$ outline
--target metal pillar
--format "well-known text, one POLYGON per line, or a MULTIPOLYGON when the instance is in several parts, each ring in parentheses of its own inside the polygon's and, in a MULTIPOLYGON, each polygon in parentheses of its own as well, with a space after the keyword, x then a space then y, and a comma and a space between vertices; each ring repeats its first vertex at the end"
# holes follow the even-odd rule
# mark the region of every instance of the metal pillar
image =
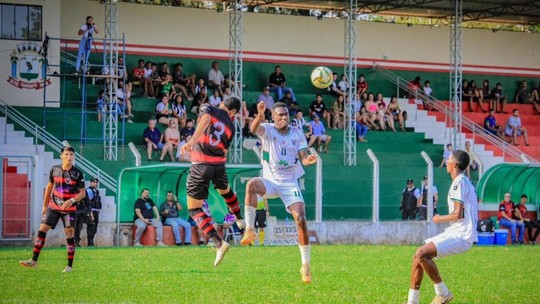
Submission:
MULTIPOLYGON (((117 110, 118 104, 116 98, 116 88, 118 88, 118 77, 112 77, 108 79, 108 90, 106 90, 108 99, 108 104, 106 107, 104 121, 104 160, 117 160, 118 152, 118 121, 117 110)), ((105 38, 103 47, 104 59, 104 65, 107 66, 111 75, 116 75, 117 70, 118 48, 118 5, 117 0, 107 0, 105 3, 105 38)))
POLYGON ((453 130, 450 139, 455 149, 461 147, 461 139, 460 135, 462 130, 462 103, 460 98, 462 89, 462 23, 463 19, 462 10, 462 0, 452 0, 451 3, 455 14, 451 17, 450 30, 451 38, 450 49, 450 93, 451 107, 453 110, 453 124, 452 122, 453 130))
MULTIPOLYGON (((243 67, 243 52, 242 41, 243 21, 242 17, 243 13, 241 9, 242 4, 240 0, 230 1, 229 8, 229 85, 231 88, 231 93, 242 101, 243 67)), ((243 111, 241 110, 234 123, 235 127, 235 132, 232 144, 229 151, 230 159, 229 157, 231 163, 242 163, 243 156, 242 151, 242 141, 243 143, 242 133, 243 111)))
POLYGON ((343 146, 344 160, 344 166, 356 166, 356 132, 355 107, 353 103, 356 99, 356 81, 357 77, 356 60, 356 28, 357 24, 355 16, 356 15, 355 11, 357 7, 357 0, 349 0, 348 16, 345 21, 345 52, 344 57, 345 61, 344 68, 344 73, 347 77, 349 82, 348 95, 348 101, 345 102, 344 107, 344 142, 343 146))

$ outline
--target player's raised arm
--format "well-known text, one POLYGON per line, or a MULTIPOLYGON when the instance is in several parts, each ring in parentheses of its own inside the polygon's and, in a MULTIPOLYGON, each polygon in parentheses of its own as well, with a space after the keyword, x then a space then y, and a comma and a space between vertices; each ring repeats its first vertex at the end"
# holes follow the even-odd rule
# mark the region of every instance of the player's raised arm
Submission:
POLYGON ((250 129, 251 133, 260 136, 262 135, 264 131, 264 127, 260 126, 265 117, 266 105, 264 101, 260 101, 257 105, 257 109, 258 113, 255 118, 251 124, 250 129))
POLYGON ((308 166, 316 163, 317 162, 317 158, 315 155, 311 154, 309 154, 307 149, 305 149, 299 151, 299 155, 303 166, 308 166))

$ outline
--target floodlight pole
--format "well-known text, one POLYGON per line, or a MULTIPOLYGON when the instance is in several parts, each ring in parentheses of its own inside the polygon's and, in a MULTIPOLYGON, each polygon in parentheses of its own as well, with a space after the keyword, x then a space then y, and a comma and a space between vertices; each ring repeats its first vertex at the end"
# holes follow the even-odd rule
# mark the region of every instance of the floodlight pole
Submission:
MULTIPOLYGON (((243 21, 242 17, 243 13, 241 9, 241 0, 230 1, 229 8, 229 86, 233 95, 237 97, 242 101, 243 67, 243 52, 242 41, 243 21)), ((231 163, 242 163, 243 156, 242 149, 242 144, 243 140, 242 136, 243 112, 243 108, 236 117, 234 124, 235 128, 233 141, 230 148, 229 157, 231 163)))
POLYGON ((356 60, 356 29, 357 25, 356 18, 357 0, 349 0, 348 16, 345 21, 345 52, 344 57, 345 61, 344 68, 344 73, 347 77, 349 82, 348 95, 348 99, 345 100, 344 107, 344 142, 343 146, 344 162, 344 166, 356 166, 356 128, 355 109, 354 102, 356 98, 356 81, 357 77, 356 60))
MULTIPOLYGON (((116 97, 116 90, 118 87, 118 77, 107 78, 109 88, 107 91, 108 102, 105 107, 104 128, 104 160, 117 160, 118 154, 118 124, 117 107, 119 106, 116 97)), ((117 69, 118 49, 118 5, 117 0, 109 0, 104 2, 105 6, 105 24, 104 55, 104 65, 107 66, 110 76, 117 76, 118 68, 117 69)))
POLYGON ((451 36, 450 51, 450 98, 453 117, 452 123, 453 127, 453 131, 450 139, 455 149, 461 147, 462 115, 462 104, 460 96, 462 89, 462 23, 463 19, 462 4, 462 0, 452 0, 451 3, 454 14, 451 18, 450 31, 451 36))

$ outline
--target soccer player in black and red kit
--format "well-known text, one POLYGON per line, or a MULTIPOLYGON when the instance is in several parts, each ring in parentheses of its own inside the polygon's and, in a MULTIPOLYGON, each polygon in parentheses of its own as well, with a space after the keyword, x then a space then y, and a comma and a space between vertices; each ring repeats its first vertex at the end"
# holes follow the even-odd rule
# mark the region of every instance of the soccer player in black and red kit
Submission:
POLYGON ((204 233, 213 240, 217 248, 217 252, 214 267, 219 264, 228 250, 230 245, 221 239, 212 224, 212 219, 202 209, 203 200, 207 199, 210 181, 225 200, 230 211, 236 215, 238 221, 242 219, 237 197, 229 185, 225 165, 227 152, 234 135, 234 125, 232 120, 239 111, 241 106, 240 100, 235 97, 231 97, 220 104, 217 108, 207 104, 200 105, 200 114, 195 132, 191 139, 182 148, 182 153, 190 152, 192 164, 187 180, 187 203, 190 215, 204 233))
POLYGON ((76 216, 76 204, 83 199, 86 194, 84 182, 84 175, 80 170, 73 166, 73 162, 75 158, 75 152, 72 147, 67 146, 62 148, 60 157, 62 161, 62 165, 56 165, 51 168, 49 176, 49 182, 45 190, 42 213, 42 219, 36 239, 33 251, 33 255, 31 259, 19 262, 22 266, 33 268, 37 267, 37 262, 40 252, 44 245, 47 232, 52 228, 53 230, 60 219, 62 220, 67 241, 67 249, 68 263, 63 272, 71 272, 75 251, 75 245, 74 232, 76 216))

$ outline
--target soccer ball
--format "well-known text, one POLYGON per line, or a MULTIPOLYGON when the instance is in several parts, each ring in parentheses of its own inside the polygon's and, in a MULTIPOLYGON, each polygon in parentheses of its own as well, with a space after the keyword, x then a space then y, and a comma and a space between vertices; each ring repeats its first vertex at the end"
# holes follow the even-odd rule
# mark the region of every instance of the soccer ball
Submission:
POLYGON ((323 66, 319 66, 314 69, 311 73, 311 81, 314 86, 321 89, 324 89, 328 87, 332 84, 333 80, 333 75, 332 71, 328 68, 323 66))

